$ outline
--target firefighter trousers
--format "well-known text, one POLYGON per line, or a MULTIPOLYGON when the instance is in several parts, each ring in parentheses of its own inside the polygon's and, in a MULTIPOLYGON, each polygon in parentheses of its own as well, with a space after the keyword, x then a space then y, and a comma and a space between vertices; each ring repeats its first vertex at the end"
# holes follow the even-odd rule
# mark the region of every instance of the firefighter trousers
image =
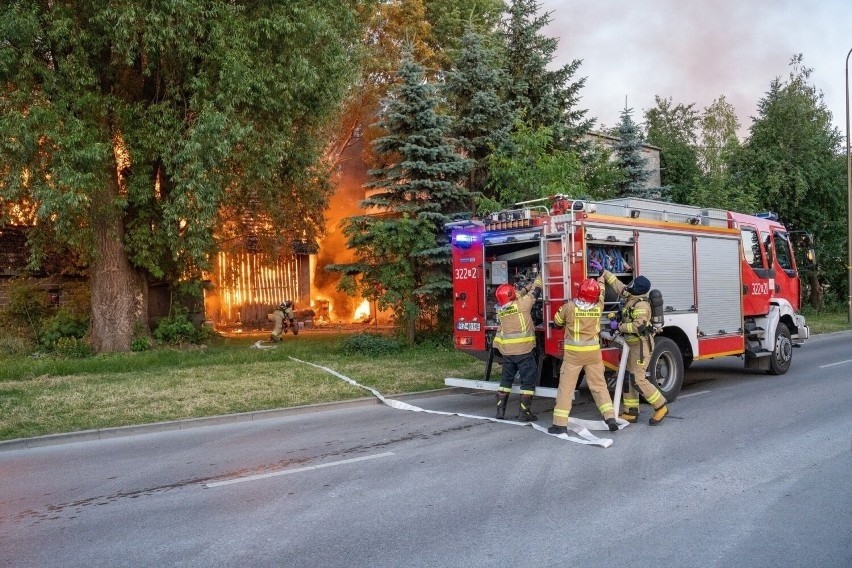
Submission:
POLYGON ((627 371, 633 375, 634 380, 627 382, 628 386, 623 396, 623 404, 625 409, 639 409, 639 392, 654 409, 664 406, 667 402, 659 389, 647 379, 646 374, 651 356, 651 344, 647 338, 639 338, 639 341, 628 341, 629 349, 627 371))
POLYGON ((553 413, 553 425, 558 426, 567 426, 577 382, 580 372, 585 369, 585 378, 598 409, 605 419, 614 418, 614 406, 604 378, 604 367, 600 350, 596 349, 591 351, 565 351, 561 369, 556 401, 553 413))
POLYGON ((535 385, 538 373, 538 368, 534 351, 520 355, 502 355, 502 371, 500 387, 499 391, 510 392, 515 376, 518 373, 521 381, 521 393, 526 394, 533 395, 535 390, 535 385))

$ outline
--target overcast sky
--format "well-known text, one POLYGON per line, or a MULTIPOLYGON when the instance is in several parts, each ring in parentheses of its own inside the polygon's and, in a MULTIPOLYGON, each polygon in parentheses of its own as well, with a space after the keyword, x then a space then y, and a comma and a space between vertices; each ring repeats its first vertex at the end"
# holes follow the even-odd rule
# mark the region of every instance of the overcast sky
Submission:
POLYGON ((673 99, 673 103, 695 103, 699 113, 722 93, 735 108, 742 125, 741 134, 746 135, 759 99, 764 96, 774 77, 788 78, 789 62, 794 54, 803 53, 805 66, 812 68, 811 83, 823 92, 826 105, 833 115, 833 121, 845 138, 845 58, 852 45, 852 0, 540 0, 543 11, 551 12, 552 23, 544 30, 545 35, 560 39, 555 63, 562 65, 576 58, 583 61, 576 77, 587 77, 586 86, 582 91, 581 107, 608 127, 617 124, 627 96, 627 106, 634 109, 633 119, 641 123, 644 111, 653 107, 655 95, 673 99))

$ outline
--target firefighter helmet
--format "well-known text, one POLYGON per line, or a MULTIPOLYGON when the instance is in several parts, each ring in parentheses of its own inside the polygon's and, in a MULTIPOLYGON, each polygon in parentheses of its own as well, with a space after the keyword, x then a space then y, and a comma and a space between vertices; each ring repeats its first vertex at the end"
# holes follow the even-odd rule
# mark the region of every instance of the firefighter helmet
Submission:
POLYGON ((499 305, 505 305, 516 299, 516 292, 514 286, 507 284, 502 284, 497 288, 495 292, 495 296, 499 305))
POLYGON ((651 283, 646 277, 642 276, 638 276, 627 286, 626 291, 633 295, 643 295, 649 292, 651 287, 651 283))
POLYGON ((578 297, 581 301, 589 303, 598 303, 600 292, 600 286, 596 279, 588 278, 579 285, 578 293, 578 297))

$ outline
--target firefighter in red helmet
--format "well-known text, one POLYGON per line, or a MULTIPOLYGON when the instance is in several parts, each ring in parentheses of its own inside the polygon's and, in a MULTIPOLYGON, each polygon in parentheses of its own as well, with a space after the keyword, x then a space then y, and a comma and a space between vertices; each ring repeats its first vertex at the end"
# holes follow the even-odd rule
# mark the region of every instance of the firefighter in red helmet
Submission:
POLYGON ((499 325, 492 344, 502 354, 502 379, 497 391, 497 419, 505 418, 506 407, 516 373, 520 376, 521 384, 520 411, 519 419, 523 421, 534 421, 538 418, 530 411, 538 370, 535 354, 536 343, 535 328, 531 313, 542 285, 540 277, 516 293, 514 286, 507 284, 500 285, 495 292, 499 325))
POLYGON ((599 340, 600 328, 600 320, 603 312, 605 287, 603 282, 589 277, 580 284, 576 298, 564 304, 554 316, 554 325, 565 330, 563 343, 564 350, 556 401, 553 413, 553 425, 548 429, 548 433, 557 434, 566 433, 573 395, 580 372, 585 369, 585 377, 595 402, 610 431, 618 430, 613 403, 604 378, 604 367, 599 340))
MULTIPOLYGON (((651 288, 651 282, 644 276, 637 276, 628 286, 621 282, 617 277, 607 270, 602 270, 601 275, 609 286, 626 299, 622 308, 620 321, 612 319, 610 326, 612 330, 622 332, 629 348, 627 371, 632 377, 623 396, 623 410, 619 418, 634 423, 638 421, 639 413, 640 393, 653 408, 654 412, 649 421, 651 425, 659 424, 668 413, 667 401, 660 390, 646 378, 646 371, 654 348, 653 334, 647 332, 651 323, 651 306, 648 300, 648 294, 651 288)), ((600 264, 592 265, 599 269, 600 264)))

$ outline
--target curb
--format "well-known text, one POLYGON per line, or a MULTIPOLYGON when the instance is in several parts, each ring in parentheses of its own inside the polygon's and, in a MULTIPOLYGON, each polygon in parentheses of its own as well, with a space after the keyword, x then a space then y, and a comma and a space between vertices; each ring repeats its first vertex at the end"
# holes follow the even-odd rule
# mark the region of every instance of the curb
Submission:
MULTIPOLYGON (((66 433, 52 434, 34 437, 0 441, 0 452, 26 449, 79 442, 109 439, 143 434, 182 430, 200 427, 245 422, 303 414, 383 404, 380 400, 372 396, 349 400, 248 412, 178 420, 139 425, 122 426, 66 433)), ((388 396, 387 398, 402 400, 414 398, 427 398, 467 392, 467 389, 452 387, 439 389, 388 396)))

